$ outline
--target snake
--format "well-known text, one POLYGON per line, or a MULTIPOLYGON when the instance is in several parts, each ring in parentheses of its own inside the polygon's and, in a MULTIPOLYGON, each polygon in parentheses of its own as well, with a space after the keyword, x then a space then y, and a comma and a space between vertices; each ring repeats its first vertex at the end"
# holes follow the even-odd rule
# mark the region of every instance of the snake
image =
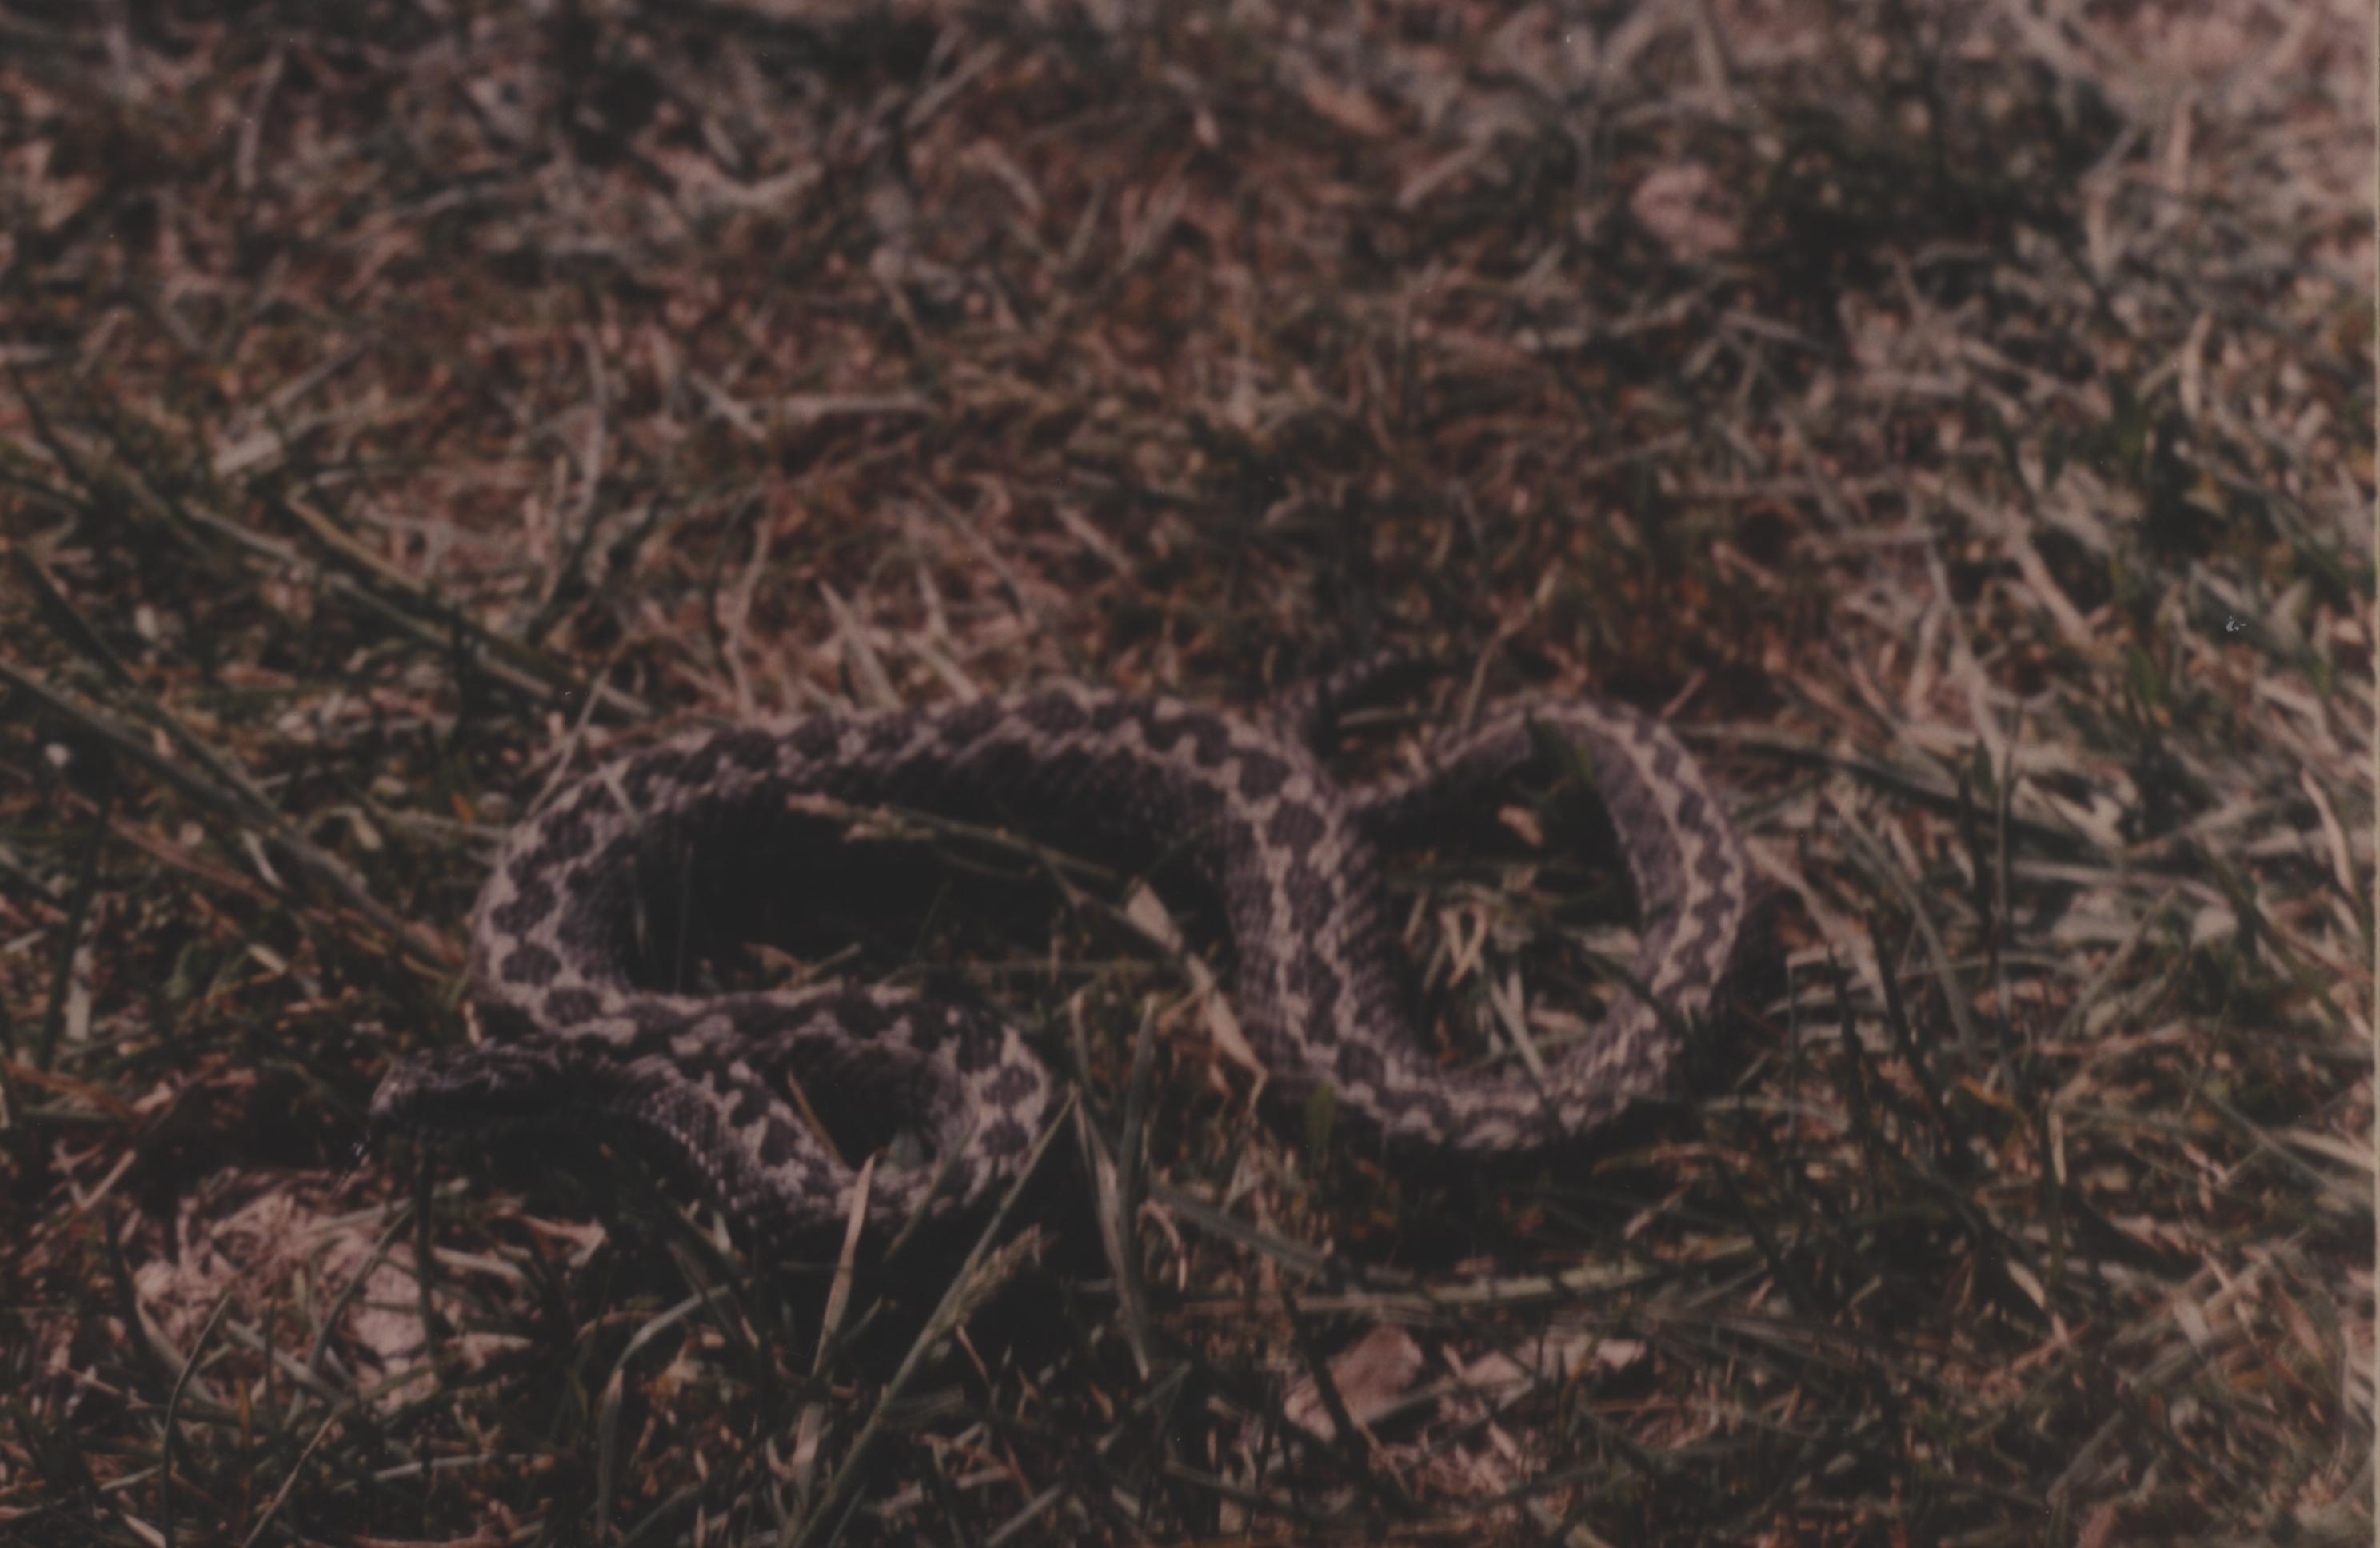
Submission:
MULTIPOLYGON (((787 815, 822 802, 929 813, 1127 858, 1180 853, 1220 903, 1233 959, 1229 993, 1273 1090, 1293 1100, 1319 1089, 1388 1145, 1491 1158, 1586 1137, 1672 1081, 1685 1039, 1718 995, 1750 906, 1742 841, 1693 756, 1657 719, 1619 704, 1570 696, 1504 703, 1436 739, 1404 768, 1361 784, 1338 781, 1324 766, 1342 709, 1407 666, 1370 660, 1247 713, 1067 682, 930 707, 836 711, 702 728, 629 754, 564 787, 510 833, 477 898, 466 975, 480 1040, 400 1058, 372 1094, 367 1143, 388 1132, 439 1139, 529 1128, 575 1128, 641 1145, 692 1173, 742 1239, 769 1252, 846 1225, 860 1176, 815 1118, 822 1105, 882 1104, 926 1141, 935 1164, 881 1167, 870 1179, 860 1223, 876 1232, 973 1208, 1021 1168, 1056 1098, 1052 1075, 1017 1031, 988 1010, 925 988, 831 982, 714 994, 675 992, 640 964, 658 853, 701 853, 716 866, 770 869, 787 815), (1423 1039, 1381 868, 1384 840, 1482 792, 1556 744, 1569 746, 1608 816, 1637 895, 1638 943, 1605 1012, 1574 1045, 1518 1072, 1449 1064, 1423 1039)), ((832 878, 761 876, 766 886, 827 886, 832 878)))

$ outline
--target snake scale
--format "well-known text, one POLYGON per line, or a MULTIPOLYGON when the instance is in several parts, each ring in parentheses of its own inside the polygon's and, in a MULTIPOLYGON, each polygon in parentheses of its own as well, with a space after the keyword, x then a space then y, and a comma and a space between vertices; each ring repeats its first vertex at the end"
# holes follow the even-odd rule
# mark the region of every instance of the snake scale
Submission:
POLYGON ((856 1178, 787 1094, 788 1080, 814 1104, 869 1097, 893 1104, 937 1152, 937 1165, 880 1173, 868 1203, 871 1230, 971 1206, 1022 1163, 1051 1101, 1051 1076, 1014 1032, 984 1010, 909 989, 832 985, 701 997, 661 991, 637 980, 639 858, 660 838, 751 864, 773 822, 804 796, 1013 825, 1036 837, 1146 855, 1178 843, 1220 901, 1236 958, 1232 992, 1241 1022, 1283 1093, 1330 1086, 1338 1105, 1390 1143, 1481 1155, 1531 1149, 1592 1130, 1669 1082, 1684 1028, 1709 1008, 1746 916, 1748 876, 1740 840, 1692 757, 1656 720, 1619 706, 1569 699, 1511 705, 1436 743, 1416 768, 1357 788, 1332 780, 1317 747, 1346 698, 1383 673, 1370 665, 1316 686, 1272 716, 1248 716, 1070 683, 946 707, 846 713, 698 732, 629 756, 573 784, 514 831, 480 896, 471 930, 469 982, 483 1040, 400 1061, 371 1100, 371 1131, 455 1134, 526 1125, 589 1127, 647 1142, 691 1167, 747 1241, 767 1250, 844 1220, 856 1178), (1377 837, 1451 805, 1533 757, 1546 732, 1582 749, 1633 876, 1642 919, 1637 951, 1611 1009, 1580 1044, 1531 1080, 1441 1067, 1413 1024, 1378 858, 1377 837))

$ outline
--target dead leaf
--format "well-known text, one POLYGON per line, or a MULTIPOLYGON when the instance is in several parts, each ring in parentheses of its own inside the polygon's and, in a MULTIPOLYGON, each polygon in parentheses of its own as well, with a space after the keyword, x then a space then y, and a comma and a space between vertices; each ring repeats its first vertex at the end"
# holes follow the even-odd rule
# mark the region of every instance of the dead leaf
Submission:
POLYGON ((1677 258, 1689 262, 1736 249, 1742 244, 1732 202, 1707 167, 1690 163, 1653 172, 1639 183, 1630 198, 1631 213, 1677 258))
MULTIPOLYGON (((1352 1421, 1365 1426, 1391 1409, 1408 1390, 1423 1363, 1423 1353, 1401 1326, 1383 1324, 1375 1327, 1328 1362, 1330 1375, 1352 1421)), ((1284 1413, 1296 1423, 1326 1438, 1335 1437, 1335 1426, 1317 1384, 1310 1374, 1293 1383, 1284 1398, 1284 1413)))

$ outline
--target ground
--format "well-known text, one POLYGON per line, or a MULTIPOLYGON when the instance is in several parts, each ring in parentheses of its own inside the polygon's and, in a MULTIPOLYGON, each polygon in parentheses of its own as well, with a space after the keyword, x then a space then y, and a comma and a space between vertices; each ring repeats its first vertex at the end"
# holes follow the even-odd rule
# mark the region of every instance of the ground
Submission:
MULTIPOLYGON (((2369 10, 2348 3, 1199 5, 30 4, 0 15, 0 1536, 60 1542, 2361 1542, 2373 1533, 2374 91, 2369 10), (954 1235, 761 1264, 628 1146, 356 1144, 391 1061, 470 1037, 460 969, 470 900, 507 828, 574 775, 678 728, 840 705, 942 703, 1062 677, 1243 707, 1384 647, 1453 669, 1348 729, 1345 766, 1387 765, 1476 701, 1591 692, 1664 717, 1725 792, 1773 907, 1733 1012, 1700 1030, 1689 1086, 1591 1148, 1483 1177, 1390 1162, 1320 1104, 1283 1112, 1232 1037, 1224 949, 1196 900, 1064 866, 1014 840, 881 819, 788 885, 788 929, 712 972, 947 980, 1018 1025, 1075 1096, 1026 1189, 954 1235)), ((1577 783, 1515 787, 1470 830, 1392 857, 1421 1001, 1449 1061, 1580 1034, 1631 916, 1577 783)))

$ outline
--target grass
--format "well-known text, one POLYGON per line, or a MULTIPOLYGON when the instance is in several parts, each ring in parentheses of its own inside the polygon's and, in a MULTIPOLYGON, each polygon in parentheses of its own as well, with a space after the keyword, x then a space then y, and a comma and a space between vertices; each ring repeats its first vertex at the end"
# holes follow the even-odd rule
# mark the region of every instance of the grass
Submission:
MULTIPOLYGON (((2373 1531, 2373 91, 2368 17, 2340 4, 1535 6, 490 6, 481 4, 0 8, 0 1534, 20 1542, 2363 1542, 2373 1531), (1669 716, 1726 790, 1778 906, 1740 1014, 1699 1042, 1694 1088, 1586 1151, 1483 1175, 1387 1163, 1322 1100, 1283 1113, 1234 1050, 1209 916, 1005 837, 873 820, 788 894, 779 954, 714 962, 719 974, 954 980, 1023 1029, 1074 1093, 1025 1186, 960 1230, 758 1265, 639 1158, 589 1143, 354 1155, 372 1085, 394 1058, 464 1038, 463 925, 493 842, 561 780, 676 726, 832 705, 945 701, 1056 675, 1246 705, 1383 646, 1451 662, 1451 680, 1351 727, 1350 768, 1511 691, 1597 692, 1669 716)), ((1574 1035, 1629 928, 1595 828, 1561 792, 1519 785, 1472 830, 1394 857, 1424 1005, 1451 1059, 1574 1035)))

